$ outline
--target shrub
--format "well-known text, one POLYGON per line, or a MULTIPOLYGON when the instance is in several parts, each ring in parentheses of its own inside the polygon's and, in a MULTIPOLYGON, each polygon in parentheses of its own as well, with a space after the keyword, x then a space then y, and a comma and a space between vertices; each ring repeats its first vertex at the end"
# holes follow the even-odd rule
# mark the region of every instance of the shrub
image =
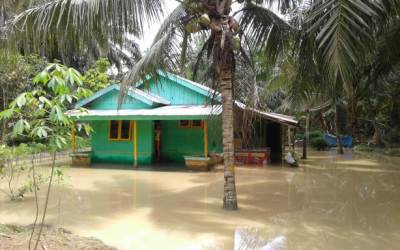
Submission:
MULTIPOLYGON (((309 138, 310 142, 313 138, 317 138, 319 137, 323 138, 324 135, 323 134, 321 131, 316 130, 314 131, 310 131, 309 134, 309 138)), ((305 133, 302 130, 301 132, 297 132, 295 138, 297 140, 303 140, 304 138, 305 133)))
POLYGON ((358 152, 365 152, 383 155, 393 156, 400 157, 400 148, 398 147, 380 147, 369 145, 364 144, 360 144, 355 147, 355 150, 358 152))
POLYGON ((317 138, 323 138, 324 136, 322 132, 317 130, 315 131, 313 131, 309 132, 309 140, 312 141, 312 139, 317 138))
POLYGON ((302 132, 296 132, 295 139, 296 140, 303 140, 304 138, 304 133, 302 132))
POLYGON ((325 150, 329 148, 329 146, 323 137, 312 137, 314 138, 310 138, 310 145, 317 150, 325 150))
POLYGON ((369 152, 373 152, 374 150, 374 148, 373 147, 366 144, 360 144, 356 146, 355 149, 357 151, 369 152))

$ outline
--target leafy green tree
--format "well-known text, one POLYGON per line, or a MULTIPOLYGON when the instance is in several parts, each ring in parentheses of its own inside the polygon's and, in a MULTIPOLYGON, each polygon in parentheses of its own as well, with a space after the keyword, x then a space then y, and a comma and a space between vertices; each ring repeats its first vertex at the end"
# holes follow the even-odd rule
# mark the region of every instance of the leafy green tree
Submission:
POLYGON ((79 72, 72 68, 68 68, 60 64, 52 63, 32 80, 35 85, 34 90, 21 93, 10 104, 10 108, 5 110, 0 113, 0 118, 17 118, 12 131, 13 136, 23 136, 40 139, 45 138, 49 139, 51 143, 60 147, 66 143, 66 139, 70 132, 72 121, 65 113, 72 106, 75 101, 89 96, 91 92, 83 87, 82 77, 79 72))
MULTIPOLYGON (((15 52, 4 50, 6 49, 0 49, 0 86, 1 94, 0 98, 1 102, 1 110, 7 109, 9 102, 18 96, 17 95, 23 92, 29 91, 33 89, 34 85, 32 81, 33 77, 43 69, 47 63, 45 60, 35 55, 22 56, 15 52)), ((7 125, 7 120, 3 118, 1 129, 1 143, 7 143, 6 135, 10 129, 7 125)))
MULTIPOLYGON (((10 104, 10 108, 5 110, 0 113, 0 118, 5 119, 16 118, 16 122, 13 126, 12 136, 23 136, 41 140, 44 139, 48 140, 53 152, 53 159, 50 177, 48 183, 47 194, 38 235, 35 244, 34 249, 36 249, 41 236, 46 214, 47 208, 53 177, 58 172, 55 172, 55 159, 57 151, 63 149, 63 145, 67 145, 67 138, 71 138, 71 127, 75 126, 73 122, 66 112, 72 105, 74 101, 87 97, 91 92, 83 87, 82 77, 80 73, 73 68, 69 68, 60 64, 54 63, 47 66, 46 69, 36 76, 33 81, 35 85, 35 89, 31 91, 22 93, 10 104)), ((33 166, 33 181, 35 184, 35 193, 38 184, 36 181, 35 171, 33 166)), ((38 217, 37 213, 31 237, 31 240, 35 230, 38 217)), ((90 132, 90 126, 84 125, 85 130, 90 132)), ((32 245, 30 240, 29 248, 32 245)))
POLYGON ((85 87, 95 92, 96 91, 100 90, 106 87, 110 84, 110 79, 108 73, 108 71, 111 65, 107 58, 101 58, 100 59, 96 61, 94 65, 87 71, 85 73, 83 82, 85 87))

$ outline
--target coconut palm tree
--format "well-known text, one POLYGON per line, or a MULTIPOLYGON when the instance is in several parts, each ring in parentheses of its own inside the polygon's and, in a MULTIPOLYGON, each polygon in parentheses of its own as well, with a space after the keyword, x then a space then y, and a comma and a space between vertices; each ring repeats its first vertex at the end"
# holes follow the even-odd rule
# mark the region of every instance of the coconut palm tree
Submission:
MULTIPOLYGON (((239 1, 242 5, 238 12, 232 12, 232 1, 195 1, 187 0, 178 6, 163 23, 148 54, 134 66, 125 79, 125 83, 132 83, 150 74, 157 78, 157 70, 176 71, 185 64, 187 47, 190 40, 196 39, 200 36, 206 37, 204 44, 198 55, 199 60, 206 53, 210 66, 208 71, 212 79, 212 86, 220 91, 222 100, 222 119, 224 163, 224 189, 223 208, 233 210, 237 209, 234 164, 234 136, 233 132, 234 116, 233 93, 236 85, 233 77, 238 55, 248 59, 248 63, 252 64, 240 41, 247 39, 245 34, 258 33, 259 39, 268 40, 268 35, 272 34, 279 37, 286 31, 290 29, 289 25, 274 13, 261 5, 257 5, 251 1, 239 1), (245 26, 241 27, 235 16, 239 13, 246 19, 245 26), (264 28, 261 34, 256 30, 261 23, 264 28)), ((196 75, 198 63, 195 63, 194 75, 196 75)))
MULTIPOLYGON (((249 58, 244 51, 255 51, 269 58, 272 65, 284 51, 291 47, 300 51, 297 58, 303 82, 304 76, 314 82, 311 72, 316 72, 323 77, 319 84, 333 90, 347 90, 355 78, 358 67, 367 63, 372 59, 365 56, 375 44, 373 35, 377 28, 387 22, 386 17, 394 7, 398 8, 398 0, 379 1, 373 0, 249 0, 182 0, 177 8, 166 17, 148 53, 137 63, 133 66, 123 83, 123 89, 127 90, 127 85, 148 76, 157 77, 157 70, 179 72, 186 60, 187 44, 200 35, 208 37, 199 56, 206 54, 210 62, 213 85, 220 90, 222 98, 223 114, 223 136, 225 167, 224 208, 237 209, 233 159, 233 94, 235 83, 233 75, 237 55, 249 58), (275 9, 287 16, 278 15, 270 9, 275 9), (234 4, 237 10, 231 11, 234 4)), ((107 47, 107 41, 111 39, 116 44, 124 45, 123 37, 128 33, 137 37, 143 34, 144 22, 159 19, 163 12, 163 0, 55 0, 54 1, 29 9, 19 14, 8 27, 8 33, 12 34, 24 52, 38 52, 72 56, 70 51, 87 50, 96 46, 107 47)))
MULTIPOLYGON (((291 97, 312 91, 319 94, 323 100, 329 100, 335 113, 336 135, 340 132, 338 119, 341 105, 346 102, 351 115, 354 137, 357 133, 357 104, 360 100, 366 81, 376 85, 379 77, 388 73, 396 64, 399 59, 398 48, 393 44, 397 41, 399 26, 399 18, 397 14, 399 9, 399 1, 395 0, 383 1, 315 1, 306 1, 297 8, 291 10, 288 16, 289 23, 301 30, 293 37, 291 53, 284 53, 278 61, 294 61, 295 67, 294 80, 289 84, 292 88, 292 94, 285 98, 285 104, 297 105, 291 97)), ((339 135, 338 137, 338 152, 343 153, 339 135)), ((311 99, 306 96, 307 103, 311 99)), ((291 75, 286 74, 284 78, 291 75)))

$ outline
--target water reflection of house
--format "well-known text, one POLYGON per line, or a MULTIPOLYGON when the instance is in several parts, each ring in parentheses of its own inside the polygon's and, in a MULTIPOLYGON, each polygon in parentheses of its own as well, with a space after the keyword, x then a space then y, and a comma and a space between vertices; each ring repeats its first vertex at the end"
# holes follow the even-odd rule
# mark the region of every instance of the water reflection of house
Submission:
MULTIPOLYGON (((137 84, 136 88, 129 89, 128 94, 120 106, 118 106, 118 99, 120 92, 120 85, 113 85, 95 93, 90 97, 78 103, 75 110, 68 112, 79 121, 89 122, 94 130, 91 139, 92 150, 91 155, 92 162, 136 163, 140 165, 149 165, 158 160, 173 162, 182 162, 187 155, 208 155, 222 152, 221 103, 220 95, 208 87, 169 73, 160 75, 156 82, 152 78, 145 84, 137 84), (83 112, 80 108, 88 109, 83 112)), ((282 136, 283 126, 295 127, 299 123, 291 117, 279 114, 247 109, 244 104, 236 101, 234 110, 235 114, 235 142, 238 149, 244 147, 242 137, 243 117, 244 113, 252 114, 253 118, 251 124, 253 135, 250 140, 246 141, 246 148, 270 148, 272 161, 279 161, 282 153, 282 136)))

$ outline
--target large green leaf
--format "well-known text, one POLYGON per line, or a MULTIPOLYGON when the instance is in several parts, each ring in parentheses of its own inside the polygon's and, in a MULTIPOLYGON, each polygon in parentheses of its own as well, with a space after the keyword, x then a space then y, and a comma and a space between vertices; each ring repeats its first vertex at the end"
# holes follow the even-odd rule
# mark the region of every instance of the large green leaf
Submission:
POLYGON ((17 97, 15 101, 16 101, 17 106, 20 108, 26 104, 26 93, 23 93, 21 94, 17 97))
POLYGON ((40 99, 38 100, 44 104, 46 104, 50 107, 52 107, 53 106, 51 102, 50 103, 50 99, 49 101, 45 96, 41 96, 37 99, 40 99))
POLYGON ((25 121, 22 119, 21 119, 17 121, 13 128, 13 133, 16 135, 22 134, 24 131, 25 125, 25 121))
POLYGON ((0 119, 9 119, 13 116, 14 112, 14 109, 7 109, 0 112, 0 119))

